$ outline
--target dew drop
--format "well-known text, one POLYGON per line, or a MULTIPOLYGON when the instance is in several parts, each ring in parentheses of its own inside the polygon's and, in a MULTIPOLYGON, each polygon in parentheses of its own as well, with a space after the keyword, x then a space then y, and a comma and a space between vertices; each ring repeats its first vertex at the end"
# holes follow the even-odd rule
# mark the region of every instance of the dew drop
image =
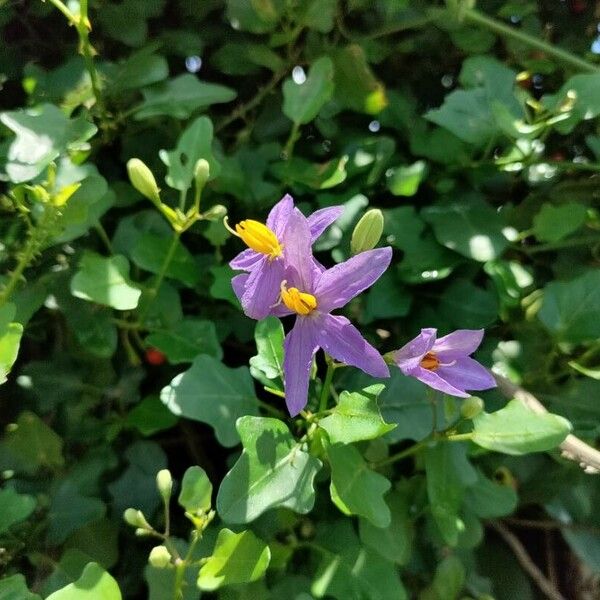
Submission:
POLYGON ((369 131, 373 132, 374 133, 379 131, 381 126, 379 121, 375 120, 374 120, 369 123, 368 127, 369 131))
POLYGON ((185 66, 187 71, 191 73, 197 73, 201 69, 202 65, 202 59, 196 55, 188 56, 185 60, 185 66))
POLYGON ((451 88, 454 84, 454 77, 450 74, 446 74, 442 76, 441 81, 442 86, 447 89, 451 88))
POLYGON ((304 70, 301 66, 298 65, 293 68, 292 73, 292 78, 295 83, 299 85, 303 84, 306 80, 306 74, 304 70))

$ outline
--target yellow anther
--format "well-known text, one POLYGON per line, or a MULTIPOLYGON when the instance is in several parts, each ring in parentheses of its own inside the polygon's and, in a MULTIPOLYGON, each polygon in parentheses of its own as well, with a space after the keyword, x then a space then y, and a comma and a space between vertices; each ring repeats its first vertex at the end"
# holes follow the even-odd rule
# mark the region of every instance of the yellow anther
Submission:
POLYGON ((287 308, 300 315, 304 316, 310 314, 317 306, 317 300, 312 294, 301 292, 296 287, 286 288, 285 285, 285 280, 281 285, 281 299, 287 308))
POLYGON ((257 252, 267 255, 271 260, 282 255, 282 247, 274 232, 264 224, 254 220, 243 220, 235 226, 235 231, 229 227, 227 222, 224 223, 228 230, 242 239, 246 244, 250 248, 257 252))
POLYGON ((438 357, 437 357, 435 353, 430 351, 426 353, 420 363, 421 367, 428 370, 435 371, 440 365, 440 361, 438 357))

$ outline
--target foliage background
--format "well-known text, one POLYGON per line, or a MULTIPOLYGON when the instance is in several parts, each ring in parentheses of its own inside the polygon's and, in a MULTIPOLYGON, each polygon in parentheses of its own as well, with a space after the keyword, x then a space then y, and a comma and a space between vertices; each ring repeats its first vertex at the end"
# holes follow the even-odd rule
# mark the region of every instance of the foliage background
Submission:
MULTIPOLYGON (((384 241, 394 247, 393 269, 346 311, 383 353, 399 347, 423 328, 486 328, 487 336, 477 358, 536 394, 550 410, 571 420, 575 434, 594 445, 599 433, 600 244, 598 202, 600 75, 594 51, 600 43, 596 3, 517 0, 442 4, 409 0, 227 0, 157 0, 91 1, 89 8, 90 33, 82 20, 71 25, 51 2, 0 1, 0 157, 2 269, 0 358, 8 371, 16 341, 24 328, 17 360, 0 395, 5 434, 0 443, 0 570, 25 598, 25 583, 43 598, 76 580, 90 560, 111 571, 125 598, 168 598, 173 573, 146 565, 150 542, 137 539, 121 519, 124 509, 135 506, 156 523, 162 519, 154 474, 167 466, 179 481, 190 464, 202 465, 216 488, 239 455, 235 416, 280 414, 283 401, 263 389, 280 385, 271 357, 254 345, 254 323, 243 316, 230 288, 229 259, 241 248, 217 219, 197 221, 178 239, 165 219, 129 183, 125 164, 140 157, 153 171, 167 206, 194 202, 191 168, 198 157, 209 160, 212 175, 202 194, 201 211, 223 204, 232 221, 261 217, 287 191, 305 211, 344 203, 344 216, 318 241, 319 258, 329 264, 349 257, 352 228, 368 206, 384 210, 384 241), (185 418, 174 416, 164 405, 171 379, 186 371, 189 401, 177 400, 185 418), (55 169, 56 191, 80 182, 67 201, 43 196, 55 169)), ((272 548, 267 579, 217 592, 222 598, 459 598, 535 598, 540 591, 497 529, 512 531, 555 590, 572 599, 597 596, 600 561, 599 481, 555 452, 510 456, 456 444, 450 456, 419 453, 390 465, 392 524, 378 531, 368 519, 347 518, 330 502, 325 472, 318 476, 315 510, 303 516, 284 509, 269 511, 248 526, 272 548), (434 516, 447 510, 450 532, 434 516)), ((431 431, 431 406, 422 385, 395 374, 378 398, 384 419, 398 426, 384 438, 355 445, 373 463, 424 439, 431 431)), ((339 372, 335 390, 357 390, 374 382, 356 373, 339 372)), ((460 405, 447 399, 436 421, 440 429, 456 420, 460 405)), ((497 390, 482 394, 488 413, 507 403, 497 390)), ((174 535, 187 539, 189 524, 173 510, 174 535)), ((184 598, 200 597, 192 579, 184 598)), ((72 2, 72 15, 89 7, 72 2)), ((205 540, 209 553, 217 528, 205 540)), ((289 420, 294 434, 303 428, 289 420)))

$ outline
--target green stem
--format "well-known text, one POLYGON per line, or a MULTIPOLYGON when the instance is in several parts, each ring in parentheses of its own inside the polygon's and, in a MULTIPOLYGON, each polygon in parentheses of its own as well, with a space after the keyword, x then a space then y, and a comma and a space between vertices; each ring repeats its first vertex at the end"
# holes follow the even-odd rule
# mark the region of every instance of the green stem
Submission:
POLYGON ((561 241, 533 246, 529 247, 525 246, 517 246, 516 249, 527 254, 532 254, 557 250, 582 246, 591 246, 600 243, 600 236, 587 236, 579 238, 568 239, 561 241))
POLYGON ((394 454, 383 460, 378 462, 375 464, 376 468, 380 468, 394 463, 399 461, 418 452, 433 440, 433 436, 429 436, 424 439, 409 447, 395 454, 394 454))
POLYGON ((44 214, 40 220, 29 233, 26 244, 19 257, 16 267, 11 273, 7 283, 0 293, 0 307, 7 303, 20 281, 24 272, 33 260, 38 252, 45 242, 54 221, 57 215, 57 210, 47 205, 44 210, 44 214))
POLYGON ((321 393, 318 413, 325 411, 327 408, 333 376, 335 371, 335 367, 331 359, 327 358, 327 370, 321 393))
POLYGON ((527 33, 488 16, 475 9, 470 8, 465 10, 463 14, 464 21, 473 24, 485 27, 501 36, 519 41, 531 47, 539 50, 565 64, 582 71, 591 72, 596 72, 600 71, 600 67, 585 60, 561 48, 551 44, 527 33))
POLYGON ((182 589, 184 581, 185 571, 189 564, 196 546, 202 537, 201 532, 197 530, 192 533, 193 537, 185 557, 184 559, 179 561, 176 565, 176 570, 174 586, 174 593, 173 600, 181 600, 183 597, 183 593, 182 589))
POLYGON ((469 441, 473 438, 473 433, 471 432, 469 433, 455 434, 451 435, 447 435, 444 439, 448 441, 454 442, 465 441, 469 441))
POLYGON ((100 80, 93 59, 94 51, 89 40, 89 33, 88 4, 88 0, 80 0, 80 15, 77 25, 77 29, 80 40, 80 49, 83 56, 86 67, 89 74, 92 88, 97 104, 100 110, 101 115, 104 115, 104 109, 102 97, 100 89, 100 80))
POLYGON ((174 235, 173 240, 168 250, 153 287, 148 290, 149 299, 140 315, 140 320, 142 323, 151 306, 159 292, 162 284, 179 243, 181 232, 175 232, 174 235))
POLYGON ((291 160, 296 142, 297 141, 300 128, 300 124, 295 122, 294 122, 287 141, 284 147, 283 153, 287 161, 291 160))

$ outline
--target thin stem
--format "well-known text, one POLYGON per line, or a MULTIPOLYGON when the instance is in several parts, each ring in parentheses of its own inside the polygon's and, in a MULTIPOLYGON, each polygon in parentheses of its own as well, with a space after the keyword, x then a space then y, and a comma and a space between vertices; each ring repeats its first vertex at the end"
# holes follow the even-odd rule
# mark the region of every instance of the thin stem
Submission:
POLYGON ((112 244, 108 235, 102 224, 98 221, 95 226, 96 231, 109 253, 113 254, 112 244))
POLYGON ((327 370, 321 393, 318 413, 325 411, 327 408, 333 376, 335 371, 335 367, 329 358, 327 361, 327 370))
POLYGON ((296 142, 299 136, 300 127, 299 123, 294 122, 287 141, 284 147, 283 153, 285 156, 285 160, 291 160, 296 142))
POLYGON ((488 525, 493 528, 510 548, 521 566, 531 578, 542 593, 550 600, 565 600, 561 594, 544 575, 533 561, 520 541, 510 530, 500 523, 496 521, 491 521, 488 525))
POLYGON ((464 21, 470 23, 482 26, 502 36, 519 41, 531 47, 539 50, 563 63, 582 71, 591 72, 596 72, 600 71, 600 67, 585 60, 563 49, 506 24, 485 15, 476 9, 468 8, 463 12, 464 21))
POLYGON ((376 468, 380 468, 394 463, 399 461, 418 452, 423 448, 427 446, 433 439, 432 435, 428 437, 401 451, 390 456, 383 460, 379 461, 375 464, 376 468))
POLYGON ((172 242, 168 250, 155 282, 152 288, 148 290, 149 299, 141 313, 140 317, 140 321, 143 322, 151 306, 159 292, 160 288, 175 254, 175 252, 179 243, 181 232, 175 232, 172 242))
POLYGON ((93 59, 94 51, 89 40, 89 32, 90 28, 88 16, 88 0, 80 0, 80 15, 76 25, 80 41, 80 50, 84 58, 85 65, 90 77, 91 84, 94 96, 100 110, 101 115, 105 114, 102 97, 100 89, 100 80, 93 59))
POLYGON ((176 564, 176 570, 174 586, 174 600, 181 600, 183 597, 183 593, 182 589, 184 581, 185 571, 189 564, 196 546, 202 537, 200 530, 195 530, 192 534, 192 541, 190 544, 187 552, 185 558, 176 564))
POLYGON ((469 441, 473 438, 473 433, 461 433, 463 434, 458 434, 448 435, 444 438, 443 439, 454 442, 465 441, 469 441))

